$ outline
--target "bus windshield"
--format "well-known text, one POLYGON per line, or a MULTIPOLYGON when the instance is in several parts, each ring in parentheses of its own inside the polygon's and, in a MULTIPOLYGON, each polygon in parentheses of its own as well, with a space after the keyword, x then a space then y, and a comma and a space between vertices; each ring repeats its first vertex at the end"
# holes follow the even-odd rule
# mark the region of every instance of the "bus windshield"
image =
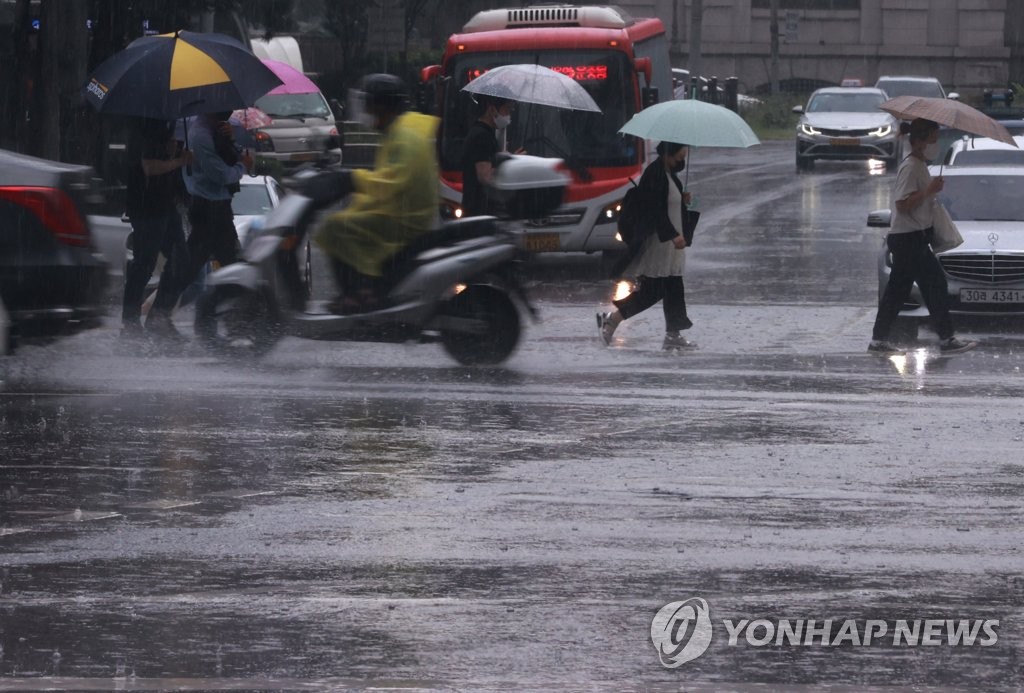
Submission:
POLYGON ((619 135, 617 131, 635 112, 634 80, 626 55, 615 51, 583 50, 477 53, 458 55, 451 61, 447 79, 440 147, 440 162, 443 170, 459 170, 463 142, 469 127, 477 118, 475 106, 469 93, 461 91, 472 77, 502 65, 520 63, 537 63, 573 77, 583 86, 601 109, 601 113, 568 110, 525 103, 517 103, 506 136, 507 151, 522 151, 535 156, 564 158, 572 168, 625 166, 637 163, 641 154, 636 137, 619 135))

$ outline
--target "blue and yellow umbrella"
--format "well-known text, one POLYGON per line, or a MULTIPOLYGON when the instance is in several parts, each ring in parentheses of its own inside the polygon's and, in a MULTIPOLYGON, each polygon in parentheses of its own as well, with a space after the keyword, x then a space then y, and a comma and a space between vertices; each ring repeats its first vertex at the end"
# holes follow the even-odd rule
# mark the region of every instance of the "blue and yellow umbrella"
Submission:
POLYGON ((141 37, 102 63, 83 88, 84 99, 100 113, 135 116, 169 120, 200 114, 234 110, 253 105, 257 99, 283 82, 238 40, 220 34, 179 31, 174 33, 141 37))

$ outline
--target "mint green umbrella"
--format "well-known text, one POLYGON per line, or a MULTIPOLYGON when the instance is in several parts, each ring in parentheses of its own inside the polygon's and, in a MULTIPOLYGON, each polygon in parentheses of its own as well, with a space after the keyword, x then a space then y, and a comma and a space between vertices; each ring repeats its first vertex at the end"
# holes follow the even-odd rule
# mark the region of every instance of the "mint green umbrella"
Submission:
POLYGON ((759 139, 747 124, 739 115, 724 107, 692 99, 666 101, 650 106, 633 116, 618 132, 637 136, 646 139, 663 141, 699 147, 719 147, 744 148, 761 143, 759 139))

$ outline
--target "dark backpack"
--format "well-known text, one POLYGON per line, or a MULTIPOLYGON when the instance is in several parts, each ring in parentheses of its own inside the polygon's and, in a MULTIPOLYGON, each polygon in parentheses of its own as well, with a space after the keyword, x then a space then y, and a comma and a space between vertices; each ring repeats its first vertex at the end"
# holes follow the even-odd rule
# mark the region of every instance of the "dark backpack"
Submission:
POLYGON ((633 186, 627 190, 622 200, 618 221, 618 231, 622 240, 630 249, 634 249, 643 239, 643 228, 645 212, 643 200, 643 194, 641 188, 630 178, 633 186))

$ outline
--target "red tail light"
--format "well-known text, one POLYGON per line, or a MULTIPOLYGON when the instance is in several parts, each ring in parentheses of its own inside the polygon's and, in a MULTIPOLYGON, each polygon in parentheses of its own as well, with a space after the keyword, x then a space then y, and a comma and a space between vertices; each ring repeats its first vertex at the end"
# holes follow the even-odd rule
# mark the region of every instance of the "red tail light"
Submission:
POLYGON ((90 234, 73 200, 63 191, 55 188, 19 186, 0 186, 0 199, 19 205, 31 211, 56 238, 61 243, 72 246, 85 247, 90 246, 90 234))
POLYGON ((271 152, 275 151, 274 145, 271 136, 264 131, 260 130, 254 134, 255 144, 256 142, 255 150, 258 152, 271 152))

